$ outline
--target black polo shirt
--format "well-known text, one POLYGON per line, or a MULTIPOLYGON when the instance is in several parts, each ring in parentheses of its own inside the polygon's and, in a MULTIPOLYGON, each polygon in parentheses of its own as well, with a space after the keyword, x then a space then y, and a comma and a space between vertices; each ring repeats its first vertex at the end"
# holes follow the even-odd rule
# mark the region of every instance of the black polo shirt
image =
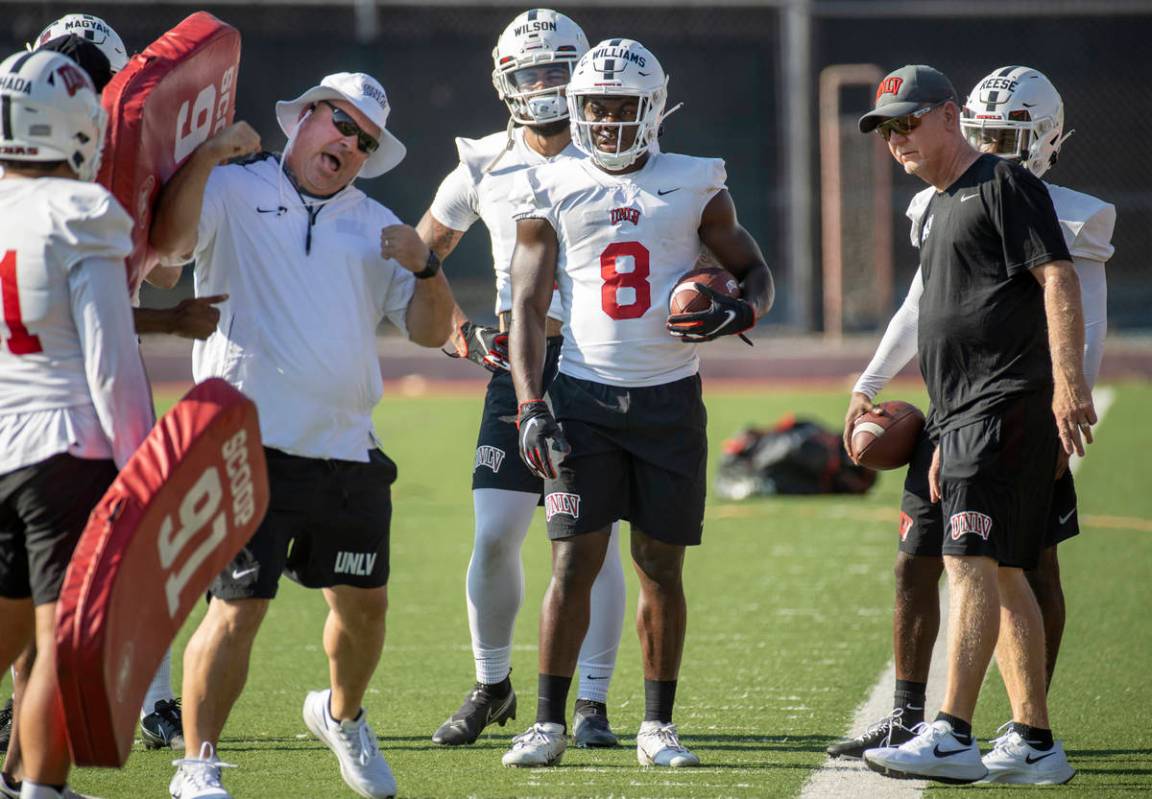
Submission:
POLYGON ((1049 194, 1043 183, 1021 166, 992 155, 983 155, 945 191, 934 194, 925 212, 920 247, 924 291, 920 305, 918 336, 919 363, 933 405, 929 423, 934 436, 979 420, 1015 398, 1032 393, 1052 393, 1052 374, 1042 287, 1029 271, 1035 267, 1070 258, 1049 194))

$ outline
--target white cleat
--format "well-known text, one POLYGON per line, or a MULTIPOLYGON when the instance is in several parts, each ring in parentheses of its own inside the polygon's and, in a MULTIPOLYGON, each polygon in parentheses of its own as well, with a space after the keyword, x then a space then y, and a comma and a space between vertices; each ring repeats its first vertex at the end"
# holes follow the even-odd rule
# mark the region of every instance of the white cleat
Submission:
POLYGON ((308 693, 303 708, 303 718, 309 730, 335 753, 339 761, 344 782, 357 794, 368 799, 391 799, 397 792, 395 779, 388 764, 378 749, 375 734, 365 720, 365 713, 362 709, 356 720, 338 722, 332 718, 330 711, 330 690, 308 693))
POLYGON ((514 738, 511 749, 503 755, 502 762, 505 767, 545 767, 559 764, 567 747, 567 735, 563 725, 555 723, 536 723, 526 732, 514 738))
POLYGON ((1008 784, 1033 784, 1038 785, 1065 784, 1075 776, 1076 772, 1069 764, 1061 742, 1056 741, 1051 749, 1041 750, 1034 748, 1015 729, 1010 729, 1007 733, 993 740, 994 747, 982 760, 989 773, 982 782, 1008 784))
POLYGON ((930 723, 922 723, 913 728, 916 736, 900 746, 865 750, 863 757, 869 768, 885 776, 900 779, 926 779, 955 784, 966 784, 978 781, 987 775, 974 735, 967 745, 955 738, 951 724, 941 719, 930 723))
POLYGON ((169 791, 172 799, 232 799, 231 795, 222 786, 220 780, 221 768, 234 768, 235 766, 221 762, 217 757, 211 744, 205 742, 200 749, 200 758, 185 758, 171 761, 178 769, 169 786, 169 791))
POLYGON ((638 762, 644 766, 673 767, 672 768, 700 766, 700 759, 680 743, 676 726, 670 722, 666 724, 658 721, 643 721, 636 736, 638 762))

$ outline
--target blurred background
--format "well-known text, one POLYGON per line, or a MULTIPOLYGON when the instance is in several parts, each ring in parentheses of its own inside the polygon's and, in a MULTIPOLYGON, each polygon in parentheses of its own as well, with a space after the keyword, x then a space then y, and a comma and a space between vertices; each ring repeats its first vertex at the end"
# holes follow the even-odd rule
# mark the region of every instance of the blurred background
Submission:
MULTIPOLYGON (((1030 65, 1047 74, 1064 97, 1066 130, 1075 130, 1046 180, 1098 196, 1118 206, 1114 256, 1108 267, 1110 320, 1113 333, 1152 329, 1152 287, 1147 267, 1152 244, 1152 158, 1146 141, 1152 128, 1152 0, 713 0, 707 3, 658 0, 647 3, 550 3, 582 24, 591 42, 622 35, 638 39, 654 51, 671 77, 669 104, 686 104, 666 125, 663 150, 726 158, 731 191, 743 222, 759 241, 777 277, 779 304, 758 329, 761 335, 786 333, 865 334, 880 330, 903 297, 917 264, 903 209, 924 184, 898 170, 876 138, 857 134, 854 120, 869 106, 877 77, 905 63, 929 63, 949 75, 962 97, 992 68, 1012 64, 1030 65)), ((413 225, 427 208, 440 181, 457 163, 454 136, 479 137, 505 128, 507 115, 490 82, 491 50, 500 32, 527 4, 344 2, 269 2, 258 0, 200 6, 162 0, 72 3, 2 1, 0 48, 6 53, 22 47, 53 19, 71 11, 99 15, 119 32, 131 52, 139 51, 194 10, 207 10, 236 27, 243 37, 237 113, 259 129, 269 150, 284 145, 272 113, 275 100, 296 96, 331 71, 362 70, 379 77, 394 104, 389 126, 409 148, 407 160, 385 177, 359 185, 413 225)), ((445 266, 462 305, 477 320, 492 321, 493 288, 487 233, 478 223, 445 266)), ((151 293, 145 303, 171 305, 174 296, 151 293)), ((180 290, 191 291, 187 273, 180 290)))

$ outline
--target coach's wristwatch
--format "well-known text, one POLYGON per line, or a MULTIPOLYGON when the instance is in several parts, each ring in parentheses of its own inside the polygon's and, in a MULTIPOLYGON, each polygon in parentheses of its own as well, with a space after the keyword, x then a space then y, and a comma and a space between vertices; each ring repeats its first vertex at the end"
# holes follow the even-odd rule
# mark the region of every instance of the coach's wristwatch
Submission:
POLYGON ((440 259, 430 247, 429 252, 425 267, 419 272, 415 272, 414 275, 417 279, 428 279, 434 277, 439 271, 441 267, 440 259))

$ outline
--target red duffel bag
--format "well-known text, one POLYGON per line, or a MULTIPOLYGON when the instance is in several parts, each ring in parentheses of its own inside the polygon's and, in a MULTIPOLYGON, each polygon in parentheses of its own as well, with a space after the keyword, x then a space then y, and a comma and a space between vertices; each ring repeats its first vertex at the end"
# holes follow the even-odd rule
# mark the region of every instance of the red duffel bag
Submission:
POLYGON ((93 511, 68 568, 58 602, 56 642, 57 672, 63 711, 74 762, 81 766, 122 766, 130 753, 144 695, 164 654, 192 609, 201 601, 212 580, 246 544, 265 515, 268 501, 267 472, 255 404, 223 380, 212 378, 195 387, 159 421, 93 511))
POLYGON ((128 279, 132 293, 159 259, 147 244, 153 208, 160 188, 202 141, 233 122, 241 44, 239 32, 205 11, 192 14, 131 59, 126 67, 114 76, 102 94, 102 103, 109 116, 107 139, 98 182, 110 191, 133 218, 133 250, 128 259, 128 279))

